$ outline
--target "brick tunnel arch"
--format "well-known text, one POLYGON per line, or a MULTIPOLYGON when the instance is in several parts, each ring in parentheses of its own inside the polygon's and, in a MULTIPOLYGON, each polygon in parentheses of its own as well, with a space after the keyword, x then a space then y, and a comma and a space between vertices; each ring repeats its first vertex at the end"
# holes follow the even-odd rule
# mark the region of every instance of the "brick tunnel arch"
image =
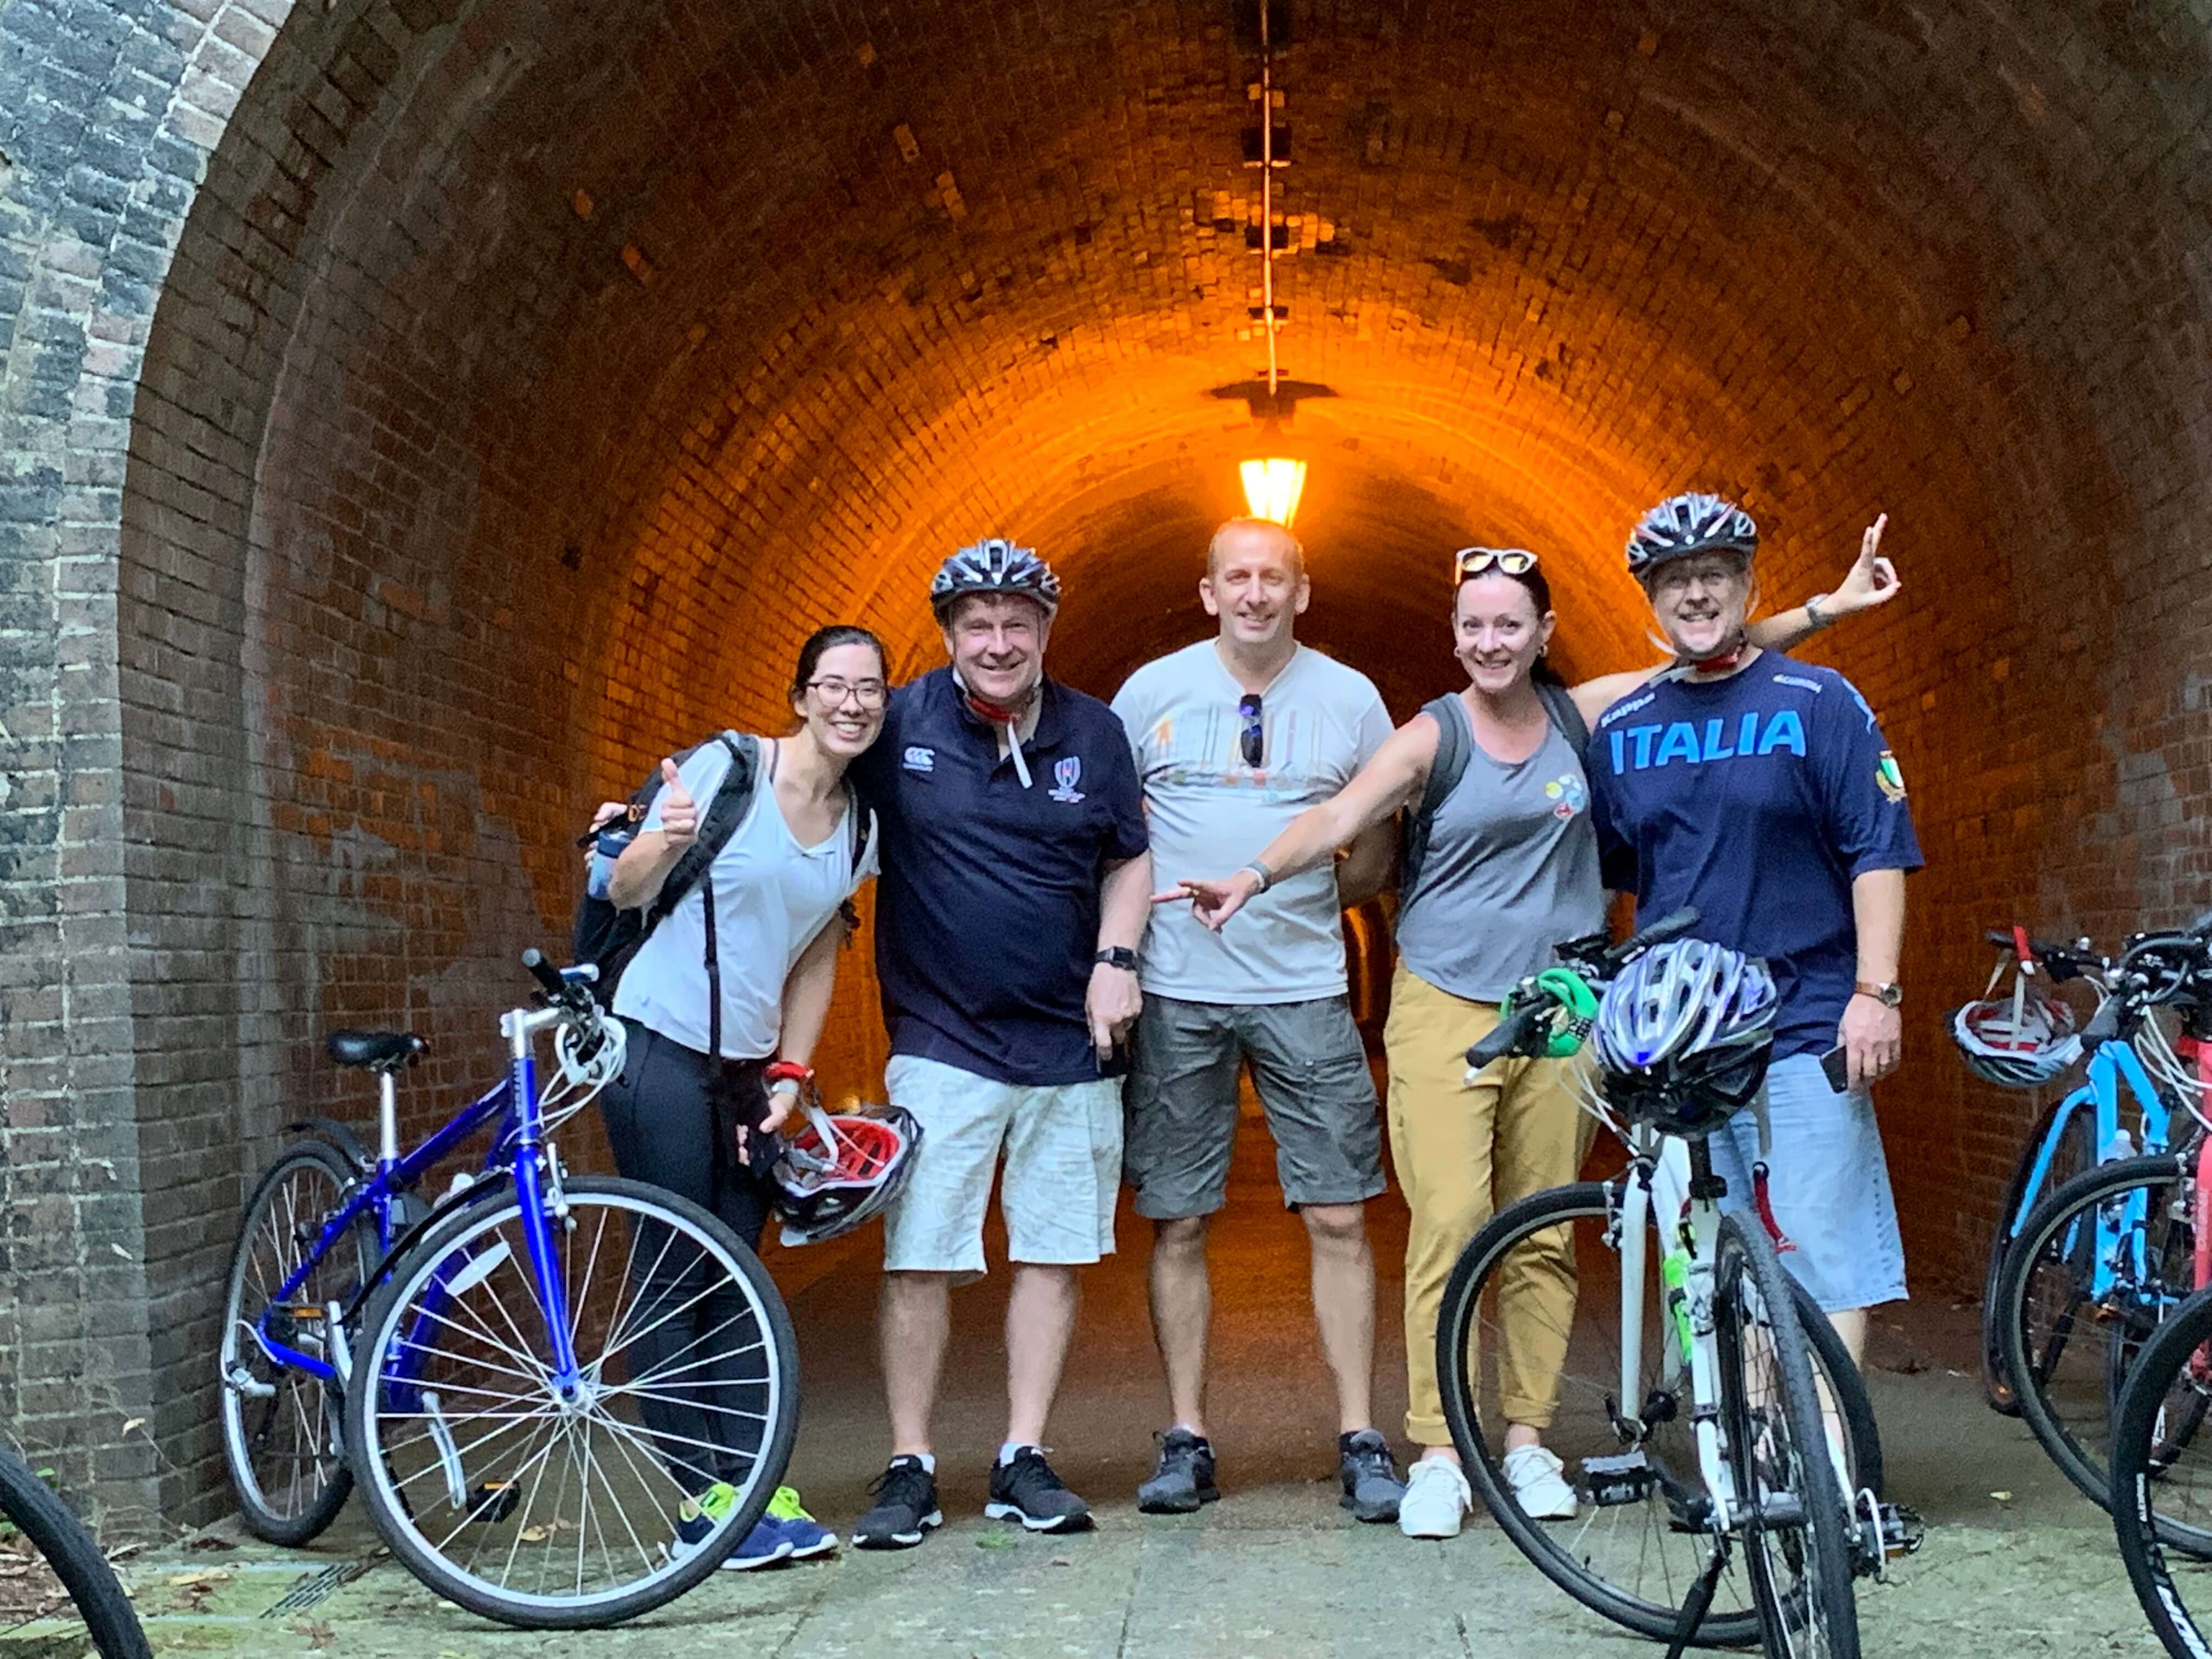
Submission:
MULTIPOLYGON (((1226 0, 1115 7, 957 0, 933 9, 544 0, 280 0, 170 29, 197 45, 133 70, 174 90, 160 132, 130 131, 160 182, 100 245, 55 212, 43 258, 66 274, 90 255, 125 326, 79 331, 76 404, 13 410, 15 422, 130 416, 106 502, 9 509, 114 563, 114 811, 148 1322, 139 1376, 161 1455, 95 1465, 184 1514, 219 1504, 204 1365, 241 1174, 302 1106, 343 1100, 313 1048, 331 1024, 404 1018, 433 1036, 436 1086, 479 1076, 515 949, 564 927, 576 817, 688 732, 775 720, 792 648, 821 621, 866 621, 908 669, 935 659, 921 587, 944 550, 989 528, 1039 544, 1070 583, 1054 669, 1094 691, 1201 629, 1192 592, 1206 530, 1234 507, 1233 464, 1262 440, 1231 386, 1255 374, 1246 23, 1226 0)), ((1283 436, 1313 465, 1303 532, 1321 589, 1306 635, 1373 673, 1400 714, 1447 684, 1441 556, 1463 538, 1535 545, 1559 572, 1565 665, 1593 672, 1642 659, 1642 617, 1617 548, 1640 506, 1688 483, 1737 492, 1767 527, 1766 585, 1780 599, 1829 585, 1874 512, 1891 512, 1910 605, 1814 644, 1876 702, 1912 781, 1932 866, 1914 889, 1912 1067, 1883 1106, 1923 1281, 1981 1236, 2014 1110, 1963 1084, 1939 1051, 1934 1006, 1976 969, 1978 927, 2014 912, 2102 933, 2201 901, 2206 872, 2203 557, 2189 527, 2203 507, 2206 36, 2185 7, 1745 6, 1717 0, 1500 9, 1465 0, 1348 8, 1314 0, 1280 56, 1286 368, 1334 395, 1301 401, 1283 436)), ((863 982, 842 987, 835 1069, 858 1087, 880 1056, 863 982)), ((14 1332, 23 1379, 75 1375, 100 1334, 14 1332)), ((11 367, 50 349, 18 322, 11 367)), ((44 1189, 11 1169, 12 1212, 44 1189)))

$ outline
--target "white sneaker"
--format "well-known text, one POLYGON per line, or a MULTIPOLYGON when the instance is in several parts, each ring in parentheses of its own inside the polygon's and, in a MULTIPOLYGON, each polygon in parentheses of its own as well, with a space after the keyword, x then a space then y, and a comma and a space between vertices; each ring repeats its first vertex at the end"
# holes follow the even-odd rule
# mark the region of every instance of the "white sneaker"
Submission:
POLYGON ((1522 1512, 1531 1519, 1543 1521, 1571 1521, 1577 1514, 1577 1500, 1572 1486, 1563 1478, 1563 1462, 1543 1446, 1531 1444, 1508 1452, 1501 1466, 1522 1512))
POLYGON ((1413 1463, 1405 1492, 1399 1503, 1398 1525, 1402 1534, 1411 1538, 1442 1540, 1459 1535, 1462 1519, 1471 1507, 1472 1492, 1461 1469, 1448 1458, 1425 1456, 1413 1463))

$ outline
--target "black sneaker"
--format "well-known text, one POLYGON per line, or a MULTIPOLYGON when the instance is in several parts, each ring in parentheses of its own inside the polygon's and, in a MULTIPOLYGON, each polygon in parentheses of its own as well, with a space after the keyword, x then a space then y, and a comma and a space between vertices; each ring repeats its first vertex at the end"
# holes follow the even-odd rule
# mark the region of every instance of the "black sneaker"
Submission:
POLYGON ((1180 1427, 1155 1437, 1160 1446, 1156 1470, 1138 1489, 1138 1507, 1141 1512, 1158 1514, 1192 1513, 1221 1496, 1216 1484, 1214 1455, 1209 1441, 1180 1427))
POLYGON ((1384 1437, 1372 1428, 1339 1436, 1340 1474, 1343 1492, 1339 1503, 1361 1522, 1381 1522, 1395 1521, 1405 1486, 1384 1437))
POLYGON ((891 1549, 910 1547, 920 1544, 927 1529, 940 1526, 943 1521, 934 1477, 916 1455, 902 1455, 893 1459, 869 1491, 880 1500, 854 1524, 853 1543, 862 1549, 891 1549))
POLYGON ((994 1464, 989 1482, 989 1499, 983 1511, 989 1519, 1018 1519, 1030 1531, 1057 1533, 1086 1529, 1093 1523, 1087 1504, 1068 1489, 1050 1468, 1041 1449, 1031 1445, 1018 1451, 1011 1462, 994 1464))

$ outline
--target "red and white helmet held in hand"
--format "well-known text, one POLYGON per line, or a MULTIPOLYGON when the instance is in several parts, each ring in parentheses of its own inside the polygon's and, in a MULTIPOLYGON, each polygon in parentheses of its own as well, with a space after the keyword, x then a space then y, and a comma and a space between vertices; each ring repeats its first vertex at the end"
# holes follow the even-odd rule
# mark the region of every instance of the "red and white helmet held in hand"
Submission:
POLYGON ((784 1245, 800 1245, 830 1238, 858 1227, 881 1212, 899 1194, 909 1176, 923 1134, 920 1125, 907 1110, 896 1107, 868 1107, 865 1111, 830 1114, 810 1103, 805 1121, 795 1136, 783 1144, 772 1170, 784 1245))
MULTIPOLYGON (((2082 1050, 2073 1010, 2064 1002, 2030 984, 2031 963, 2012 961, 2014 979, 2009 994, 1990 994, 1960 1006, 1951 1015, 1951 1033, 1970 1070, 1986 1081, 2011 1089, 2033 1089, 2054 1080, 2081 1058, 2082 1050)), ((2008 964, 2001 961, 1986 990, 1993 994, 2008 964)))

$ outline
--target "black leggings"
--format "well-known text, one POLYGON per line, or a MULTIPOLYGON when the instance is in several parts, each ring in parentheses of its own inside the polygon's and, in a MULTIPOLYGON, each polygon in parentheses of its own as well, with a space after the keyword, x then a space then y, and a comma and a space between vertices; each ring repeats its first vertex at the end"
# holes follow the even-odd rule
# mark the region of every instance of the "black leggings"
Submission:
MULTIPOLYGON (((742 1294, 731 1287, 708 1291, 711 1263, 690 1250, 669 1250, 666 1228, 641 1222, 634 1237, 632 1323, 643 1332, 628 1346, 630 1376, 665 1378, 667 1388, 638 1396, 639 1409, 675 1480, 695 1494, 715 1479, 741 1483, 761 1443, 766 1390, 757 1379, 764 1336, 742 1294), (687 1369, 711 1352, 732 1358, 712 1368, 687 1369)), ((744 1166, 736 1150, 735 1127, 758 1125, 767 1110, 762 1061, 718 1061, 627 1018, 628 1045, 623 1072, 599 1097, 619 1174, 662 1188, 708 1209, 756 1250, 772 1206, 774 1183, 744 1166)))

